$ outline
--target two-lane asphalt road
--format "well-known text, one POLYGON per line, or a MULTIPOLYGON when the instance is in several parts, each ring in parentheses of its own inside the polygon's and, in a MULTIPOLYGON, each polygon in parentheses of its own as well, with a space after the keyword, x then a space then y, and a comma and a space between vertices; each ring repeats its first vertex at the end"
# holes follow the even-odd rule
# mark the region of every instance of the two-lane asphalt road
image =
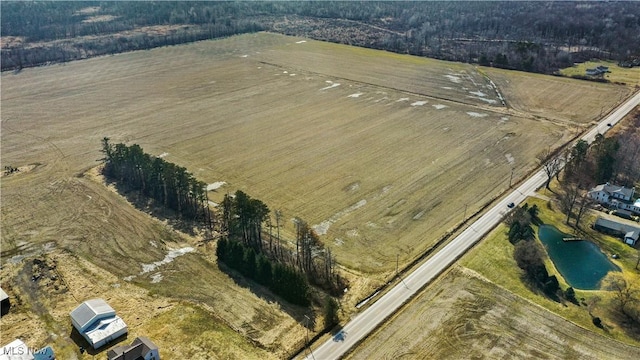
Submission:
MULTIPOLYGON (((545 183, 547 176, 543 169, 540 169, 511 193, 507 195, 453 240, 364 311, 358 314, 344 326, 341 332, 315 349, 312 353, 305 350, 307 359, 323 360, 338 359, 365 337, 405 303, 410 298, 458 259, 502 220, 504 214, 509 210, 507 204, 512 203, 519 204, 532 194, 545 183)), ((598 123, 594 128, 581 138, 590 143, 598 133, 603 133, 622 119, 627 113, 640 104, 640 91, 609 115, 598 123)))

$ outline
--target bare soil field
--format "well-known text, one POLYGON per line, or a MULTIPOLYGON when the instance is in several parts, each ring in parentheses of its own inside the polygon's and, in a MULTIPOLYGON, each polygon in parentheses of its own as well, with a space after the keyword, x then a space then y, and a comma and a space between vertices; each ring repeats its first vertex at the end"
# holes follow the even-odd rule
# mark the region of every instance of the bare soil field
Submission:
POLYGON ((451 271, 428 287, 395 317, 354 350, 347 359, 396 359, 400 358, 445 359, 480 359, 485 358, 520 359, 635 359, 640 351, 638 347, 622 343, 602 336, 599 329, 580 327, 541 307, 497 286, 471 270, 455 266, 451 271))
MULTIPOLYGON (((217 203, 225 193, 240 189, 284 213, 284 236, 292 238, 294 215, 312 224, 354 281, 342 304, 346 312, 394 271, 398 254, 402 264, 413 260, 462 220, 508 188, 511 171, 517 181, 535 166, 535 157, 542 149, 558 147, 574 135, 577 128, 564 122, 553 106, 539 110, 536 118, 526 113, 527 102, 516 112, 501 106, 487 79, 472 66, 423 59, 263 33, 85 60, 1 74, 2 103, 1 138, 2 164, 30 170, 2 177, 2 281, 20 289, 28 285, 11 274, 21 271, 21 259, 36 256, 72 256, 111 280, 97 288, 69 285, 76 298, 54 307, 45 303, 36 317, 50 319, 55 329, 69 329, 68 314, 82 300, 100 294, 118 308, 127 301, 127 293, 113 293, 108 284, 117 284, 141 293, 140 298, 183 304, 165 312, 153 311, 131 324, 132 333, 152 332, 170 310, 182 319, 207 316, 213 329, 226 328, 239 336, 236 352, 243 358, 263 358, 265 352, 284 358, 304 342, 304 309, 281 304, 260 288, 218 270, 213 245, 174 231, 170 226, 131 206, 124 198, 106 186, 94 170, 100 158, 100 140, 107 135, 114 142, 138 143, 147 151, 186 168, 206 183, 226 182, 209 195, 217 203), (169 262, 163 262, 170 252, 194 248, 169 262), (142 264, 162 263, 146 273, 142 264)), ((571 106, 580 109, 595 101, 614 106, 617 99, 602 100, 602 92, 572 86, 581 82, 568 80, 558 87, 582 93, 571 106)), ((197 346, 158 332, 162 348, 193 353, 219 340, 211 333, 197 346)), ((2 318, 3 338, 22 335, 17 324, 26 318, 2 318)), ((197 327, 171 331, 183 334, 200 333, 197 327)), ((91 284, 100 283, 98 275, 81 275, 91 284)), ((615 92, 625 88, 599 83, 600 88, 615 92)), ((45 331, 33 338, 47 339, 45 331)), ((43 346, 40 340, 27 345, 43 346)))
POLYGON ((535 116, 566 123, 575 126, 582 126, 593 122, 612 110, 612 106, 622 103, 635 89, 631 86, 618 86, 590 81, 570 79, 562 77, 511 71, 493 68, 483 68, 484 72, 488 75, 504 95, 507 104, 515 110, 535 116), (590 101, 585 101, 586 97, 590 101))
MULTIPOLYGON (((273 209, 281 209, 287 219, 299 216, 315 226, 345 266, 372 274, 393 270, 397 253, 403 262, 411 260, 461 220, 466 206, 468 215, 507 188, 511 167, 517 180, 532 168, 535 156, 542 148, 558 146, 572 134, 564 125, 509 114, 477 98, 491 99, 489 90, 472 67, 382 53, 379 63, 371 50, 355 49, 349 58, 348 47, 267 34, 260 34, 222 40, 125 54, 3 75, 3 161, 12 164, 38 162, 55 167, 58 174, 64 165, 76 172, 96 164, 100 139, 107 135, 114 141, 136 142, 153 154, 168 153, 166 160, 178 163, 206 182, 226 181, 212 201, 217 202, 225 192, 241 189, 262 200, 273 209), (395 62, 399 64, 387 78, 392 87, 382 87, 367 77, 367 67, 376 75, 395 62), (299 54, 294 51, 290 57, 284 49, 297 46, 324 59, 289 65, 299 54), (37 149, 45 147, 59 165, 43 160, 37 149), (327 46, 336 47, 334 59, 326 58, 327 46), (420 70, 425 80, 417 83, 413 77, 420 70)), ((291 231, 294 226, 288 221, 284 230, 291 231)))

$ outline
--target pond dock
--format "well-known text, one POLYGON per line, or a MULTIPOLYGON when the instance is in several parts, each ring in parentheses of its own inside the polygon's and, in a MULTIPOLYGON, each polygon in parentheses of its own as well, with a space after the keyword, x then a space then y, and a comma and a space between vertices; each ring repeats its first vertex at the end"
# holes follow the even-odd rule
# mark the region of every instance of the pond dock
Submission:
POLYGON ((569 241, 582 241, 586 240, 581 238, 575 237, 563 237, 563 239, 562 240, 566 242, 569 241))

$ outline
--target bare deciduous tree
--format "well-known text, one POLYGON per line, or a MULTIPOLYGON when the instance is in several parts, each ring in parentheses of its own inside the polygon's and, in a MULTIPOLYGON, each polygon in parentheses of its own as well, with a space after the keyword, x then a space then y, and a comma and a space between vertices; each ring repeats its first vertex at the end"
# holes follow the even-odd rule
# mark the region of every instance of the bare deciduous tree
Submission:
POLYGON ((553 156, 551 150, 547 149, 538 154, 536 157, 542 166, 547 176, 547 180, 545 184, 545 187, 550 190, 549 186, 551 181, 554 176, 557 176, 561 168, 562 162, 561 157, 557 156, 553 156))

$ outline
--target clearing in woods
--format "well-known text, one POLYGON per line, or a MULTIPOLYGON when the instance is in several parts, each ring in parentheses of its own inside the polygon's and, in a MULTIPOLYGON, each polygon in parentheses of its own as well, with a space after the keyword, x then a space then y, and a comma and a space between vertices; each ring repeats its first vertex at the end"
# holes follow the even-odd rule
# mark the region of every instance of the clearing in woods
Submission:
MULTIPOLYGON (((52 256, 69 253, 89 261, 107 274, 150 290, 153 296, 205 303, 196 312, 211 314, 212 321, 225 324, 258 346, 239 346, 241 357, 261 357, 261 348, 281 358, 300 347, 304 340, 305 309, 280 304, 259 287, 231 278, 216 267, 213 244, 201 244, 196 237, 175 233, 167 225, 132 207, 122 197, 105 187, 94 169, 100 156, 100 140, 107 135, 114 142, 139 143, 145 151, 187 168, 198 179, 220 187, 209 192, 212 203, 219 203, 223 194, 240 189, 283 213, 283 235, 291 239, 295 228, 290 220, 297 215, 315 227, 340 263, 351 274, 352 286, 342 302, 346 312, 395 270, 397 255, 403 264, 413 260, 462 220, 508 188, 510 174, 522 179, 535 165, 535 157, 542 149, 558 147, 596 117, 601 108, 609 110, 631 91, 627 87, 553 78, 554 93, 534 90, 549 77, 511 72, 495 73, 498 93, 484 73, 495 74, 472 66, 264 33, 90 59, 2 74, 2 164, 31 169, 2 177, 2 263, 47 252, 52 256), (142 272, 142 265, 162 262, 169 252, 188 247, 195 248, 150 272, 142 272), (502 107, 502 95, 514 109, 502 107), (567 101, 557 94, 577 94, 567 101)), ((12 266, 2 266, 2 283, 14 280, 12 266)), ((176 352, 183 348, 179 338, 166 346, 176 352)), ((58 333, 56 327, 33 329, 34 333, 58 333)), ((68 313, 74 306, 69 302, 58 311, 68 313)), ((16 336, 2 318, 8 336, 16 336)), ((143 328, 150 323, 142 318, 137 326, 143 328)), ((54 321, 68 325, 62 315, 54 321)))

